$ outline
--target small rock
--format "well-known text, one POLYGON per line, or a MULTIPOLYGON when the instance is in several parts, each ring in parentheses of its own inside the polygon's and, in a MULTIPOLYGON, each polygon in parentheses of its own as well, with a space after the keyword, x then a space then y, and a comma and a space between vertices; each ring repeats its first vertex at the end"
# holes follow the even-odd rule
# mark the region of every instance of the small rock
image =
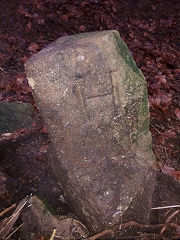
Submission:
POLYGON ((9 133, 11 133, 19 129, 24 128, 28 128, 34 121, 33 114, 34 116, 34 108, 32 104, 19 102, 9 102, 1 101, 0 104, 0 134, 9 133))

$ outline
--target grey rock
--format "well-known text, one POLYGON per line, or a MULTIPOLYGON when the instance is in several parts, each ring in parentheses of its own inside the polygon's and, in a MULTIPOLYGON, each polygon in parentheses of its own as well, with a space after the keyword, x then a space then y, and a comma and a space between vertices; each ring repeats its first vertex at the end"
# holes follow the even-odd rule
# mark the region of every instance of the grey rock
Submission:
POLYGON ((32 104, 19 102, 9 102, 1 101, 0 104, 0 134, 9 133, 11 133, 17 130, 22 128, 26 128, 30 126, 34 121, 34 108, 32 104))
POLYGON ((52 164, 58 180, 64 189, 66 200, 80 218, 92 232, 100 231, 114 224, 131 219, 142 222, 148 222, 152 196, 154 190, 155 176, 153 168, 155 160, 151 145, 151 135, 149 131, 149 115, 146 82, 141 72, 137 67, 130 54, 126 45, 122 40, 117 31, 105 31, 82 34, 60 38, 32 57, 26 63, 25 67, 29 83, 33 89, 36 102, 50 133, 57 155, 52 164))
POLYGON ((32 239, 33 235, 37 237, 38 236, 49 237, 52 233, 54 228, 55 230, 56 228, 56 236, 61 239, 82 239, 82 238, 87 236, 87 231, 81 223, 73 218, 72 217, 60 216, 59 217, 53 214, 52 214, 51 210, 47 204, 46 204, 36 196, 34 196, 30 199, 29 204, 31 206, 22 212, 23 229, 22 233, 23 237, 26 237, 26 239, 32 239))

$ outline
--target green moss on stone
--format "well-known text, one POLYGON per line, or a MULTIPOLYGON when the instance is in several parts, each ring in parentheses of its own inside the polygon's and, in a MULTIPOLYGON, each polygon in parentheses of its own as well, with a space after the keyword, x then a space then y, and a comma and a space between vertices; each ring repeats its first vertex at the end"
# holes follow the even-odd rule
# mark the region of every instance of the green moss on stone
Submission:
POLYGON ((55 215, 56 214, 53 208, 47 201, 44 197, 37 195, 37 196, 41 201, 44 205, 45 207, 43 211, 44 211, 44 214, 48 214, 46 213, 49 212, 53 215, 55 215))
POLYGON ((129 65, 133 70, 133 71, 141 77, 143 77, 142 73, 141 72, 138 68, 135 62, 130 54, 130 53, 126 44, 123 42, 118 33, 114 32, 113 33, 116 40, 115 43, 116 44, 116 48, 120 56, 124 59, 125 63, 129 65))

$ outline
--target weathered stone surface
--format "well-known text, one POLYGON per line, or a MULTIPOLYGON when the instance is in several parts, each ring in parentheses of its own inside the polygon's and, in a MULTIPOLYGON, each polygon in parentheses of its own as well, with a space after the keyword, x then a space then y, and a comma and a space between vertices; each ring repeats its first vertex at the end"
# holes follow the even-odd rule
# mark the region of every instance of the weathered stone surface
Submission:
POLYGON ((35 55, 27 62, 25 67, 29 83, 33 89, 36 102, 48 128, 59 160, 54 159, 53 166, 58 180, 64 188, 65 196, 67 200, 76 213, 87 225, 94 232, 102 230, 113 224, 119 223, 122 219, 126 220, 131 219, 144 222, 148 221, 152 195, 154 187, 155 175, 152 167, 155 161, 151 146, 151 136, 149 132, 149 114, 147 96, 146 81, 130 55, 127 47, 120 37, 117 31, 105 31, 77 35, 60 38, 35 55))
POLYGON ((34 108, 32 104, 25 103, 19 102, 6 102, 1 101, 0 104, 0 134, 6 133, 13 132, 21 128, 28 127, 32 124, 34 120, 33 118, 34 112, 34 108))
POLYGON ((32 235, 39 236, 49 237, 52 233, 53 229, 56 229, 56 235, 60 237, 58 238, 65 239, 81 239, 87 235, 87 231, 80 222, 71 217, 62 216, 60 217, 53 215, 48 206, 43 202, 36 196, 34 196, 30 199, 29 203, 32 207, 28 208, 22 212, 22 217, 21 217, 24 225, 23 226, 23 230, 22 234, 25 235, 26 239, 31 239, 32 235))

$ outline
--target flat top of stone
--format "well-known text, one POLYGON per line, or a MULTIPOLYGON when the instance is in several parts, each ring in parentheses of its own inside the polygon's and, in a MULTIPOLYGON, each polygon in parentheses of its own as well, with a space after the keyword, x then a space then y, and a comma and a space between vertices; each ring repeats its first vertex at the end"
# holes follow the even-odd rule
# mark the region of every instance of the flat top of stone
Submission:
MULTIPOLYGON (((48 57, 48 55, 52 55, 52 51, 63 51, 67 48, 72 47, 78 44, 78 45, 85 44, 92 44, 90 43, 101 44, 103 41, 103 39, 113 38, 117 40, 113 43, 115 44, 120 43, 117 47, 119 51, 119 55, 123 58, 126 63, 129 64, 132 69, 138 74, 142 77, 143 77, 142 73, 141 72, 137 67, 134 61, 130 56, 129 58, 129 53, 126 45, 119 37, 119 32, 115 30, 107 30, 105 31, 89 32, 78 34, 73 35, 71 36, 67 36, 59 38, 55 41, 39 52, 34 55, 29 59, 25 62, 25 68, 27 69, 29 65, 33 64, 34 65, 36 60, 37 61, 41 56, 45 56, 48 57), (57 49, 53 47, 57 46, 55 45, 58 45, 57 49), (121 43, 121 48, 120 46, 121 43)), ((38 68, 41 67, 38 62, 38 68)))

